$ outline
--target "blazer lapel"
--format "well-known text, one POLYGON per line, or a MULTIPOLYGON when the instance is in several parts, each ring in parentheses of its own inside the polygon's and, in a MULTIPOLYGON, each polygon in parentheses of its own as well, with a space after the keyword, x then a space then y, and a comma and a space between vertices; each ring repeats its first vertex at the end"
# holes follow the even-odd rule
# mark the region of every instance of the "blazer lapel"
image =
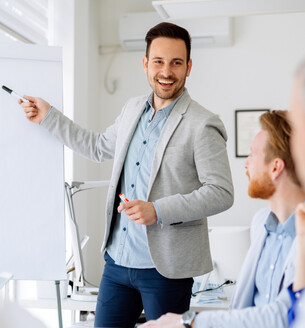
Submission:
POLYGON ((120 134, 118 137, 119 141, 117 144, 117 156, 114 158, 118 159, 114 162, 113 171, 113 176, 116 177, 115 184, 119 180, 126 156, 129 146, 135 130, 145 107, 145 101, 143 106, 135 108, 134 110, 130 111, 129 115, 133 119, 126 121, 124 128, 120 129, 120 134))
POLYGON ((239 276, 238 280, 238 284, 235 291, 230 307, 235 309, 239 309, 244 308, 249 306, 253 306, 253 300, 255 289, 255 277, 258 263, 261 253, 263 247, 267 236, 266 230, 262 227, 263 229, 252 242, 253 247, 250 247, 249 251, 245 260, 243 264, 243 268, 239 276))
POLYGON ((292 244, 289 252, 282 270, 282 278, 281 282, 279 286, 279 292, 284 288, 288 286, 293 282, 295 274, 296 257, 297 251, 297 242, 296 238, 295 238, 292 244))
POLYGON ((177 127, 182 119, 185 112, 186 112, 191 100, 186 88, 184 94, 174 107, 170 114, 164 127, 159 138, 155 153, 151 171, 150 179, 149 183, 148 188, 147 198, 149 199, 150 192, 155 179, 158 172, 167 146, 169 141, 177 127))

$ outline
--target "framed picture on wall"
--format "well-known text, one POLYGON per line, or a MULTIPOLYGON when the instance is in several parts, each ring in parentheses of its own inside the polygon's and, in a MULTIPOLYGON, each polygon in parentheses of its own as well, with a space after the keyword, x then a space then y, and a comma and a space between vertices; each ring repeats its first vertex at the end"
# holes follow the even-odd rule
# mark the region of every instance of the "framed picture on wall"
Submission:
POLYGON ((253 139, 260 129, 259 118, 263 113, 271 111, 268 109, 241 109, 239 110, 235 110, 235 153, 236 157, 245 157, 249 156, 250 152, 250 147, 253 139))

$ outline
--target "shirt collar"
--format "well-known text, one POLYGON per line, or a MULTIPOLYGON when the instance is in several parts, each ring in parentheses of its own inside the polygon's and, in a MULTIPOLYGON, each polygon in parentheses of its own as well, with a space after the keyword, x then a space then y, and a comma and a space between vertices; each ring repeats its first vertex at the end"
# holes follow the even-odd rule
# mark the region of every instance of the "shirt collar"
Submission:
MULTIPOLYGON (((170 114, 175 105, 180 99, 183 95, 185 91, 183 91, 183 93, 177 98, 167 106, 163 108, 160 109, 158 109, 163 111, 167 118, 170 114)), ((152 92, 148 97, 146 101, 145 108, 146 113, 148 111, 152 108, 153 109, 152 103, 153 101, 153 97, 154 93, 152 92)))
POLYGON ((278 220, 274 213, 272 212, 270 212, 265 223, 265 228, 267 232, 268 233, 272 232, 276 232, 276 231, 278 224, 278 220))
POLYGON ((265 224, 265 228, 267 232, 267 233, 274 232, 274 233, 278 232, 280 233, 285 232, 291 236, 293 238, 295 238, 296 234, 295 225, 295 213, 292 213, 288 219, 282 224, 280 224, 276 216, 273 212, 270 212, 265 224))
POLYGON ((283 224, 283 229, 293 238, 297 237, 296 236, 295 221, 295 213, 293 213, 283 224))

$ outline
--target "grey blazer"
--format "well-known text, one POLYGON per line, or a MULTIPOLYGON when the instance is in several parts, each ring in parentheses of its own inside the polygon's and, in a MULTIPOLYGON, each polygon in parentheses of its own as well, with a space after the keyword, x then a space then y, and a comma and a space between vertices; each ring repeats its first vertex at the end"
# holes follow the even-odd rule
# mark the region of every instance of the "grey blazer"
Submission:
MULTIPOLYGON (((233 187, 226 149, 226 132, 223 124, 217 116, 207 110, 191 99, 186 89, 184 93, 177 103, 169 116, 160 136, 154 156, 148 191, 147 201, 156 201, 161 211, 162 224, 154 224, 146 228, 150 253, 154 264, 159 272, 167 278, 183 278, 201 275, 212 270, 206 217, 227 210, 233 204, 233 187)), ((104 242, 102 248, 106 247, 114 214, 114 206, 117 196, 117 189, 128 148, 138 122, 145 107, 147 96, 143 96, 131 99, 127 102, 113 125, 107 128, 103 134, 94 133, 80 127, 53 108, 48 113, 41 123, 48 131, 66 145, 78 153, 92 160, 100 162, 114 158, 112 175, 108 193, 106 212, 106 225, 104 242)))
POLYGON ((282 281, 278 292, 278 296, 274 302, 263 306, 253 307, 253 300, 255 289, 255 279, 256 271, 261 252, 266 240, 267 235, 264 224, 270 212, 270 208, 264 208, 256 213, 253 219, 251 230, 251 245, 248 252, 242 267, 231 304, 231 311, 212 311, 199 314, 196 319, 196 327, 207 328, 288 328, 288 310, 291 305, 290 297, 287 288, 294 280, 295 272, 296 250, 296 240, 294 240, 282 271, 282 281))

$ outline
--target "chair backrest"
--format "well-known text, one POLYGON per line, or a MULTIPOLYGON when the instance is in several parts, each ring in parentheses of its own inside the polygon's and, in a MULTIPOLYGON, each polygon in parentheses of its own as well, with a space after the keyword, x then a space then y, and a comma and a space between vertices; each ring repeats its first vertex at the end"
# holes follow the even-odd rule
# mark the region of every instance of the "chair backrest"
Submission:
POLYGON ((250 228, 247 226, 218 226, 216 227, 209 227, 209 234, 211 253, 214 264, 214 272, 218 278, 220 284, 227 279, 236 280, 250 245, 250 228))
MULTIPOLYGON (((209 227, 209 237, 211 254, 213 262, 213 271, 200 277, 194 277, 193 294, 204 289, 216 288, 219 293, 224 289, 219 290, 215 287, 225 284, 225 294, 220 295, 230 299, 234 290, 234 283, 237 279, 245 257, 250 245, 250 228, 247 226, 218 226, 214 227, 209 227)), ((209 295, 206 297, 211 298, 213 293, 207 294, 206 293, 202 295, 209 295)), ((196 298, 197 301, 202 298, 201 293, 196 298)))

